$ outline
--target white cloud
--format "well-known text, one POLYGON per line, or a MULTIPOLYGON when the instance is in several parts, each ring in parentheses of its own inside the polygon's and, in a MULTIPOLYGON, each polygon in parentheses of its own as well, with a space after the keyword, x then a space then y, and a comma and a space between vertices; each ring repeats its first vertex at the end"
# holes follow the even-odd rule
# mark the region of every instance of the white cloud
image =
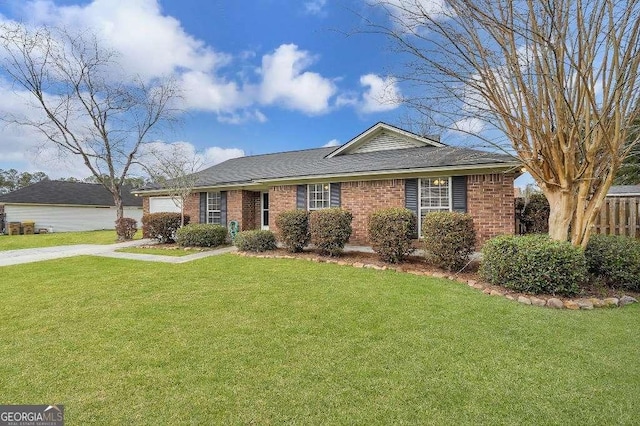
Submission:
MULTIPOLYGON (((98 35, 101 42, 118 53, 119 73, 125 70, 129 74, 151 79, 161 76, 175 75, 183 92, 183 108, 214 112, 220 121, 230 123, 241 123, 251 119, 261 122, 267 121, 264 113, 254 110, 257 105, 276 105, 307 114, 320 114, 330 111, 330 101, 337 89, 331 80, 307 69, 316 59, 310 52, 302 50, 292 44, 284 44, 261 58, 261 66, 256 67, 251 61, 256 61, 256 52, 248 50, 241 51, 234 55, 218 51, 187 32, 178 20, 164 14, 158 0, 97 0, 81 5, 61 6, 50 0, 36 0, 23 3, 23 14, 28 17, 30 24, 42 24, 78 29, 87 28, 98 35), (252 70, 248 74, 242 70, 252 70)), ((308 1, 308 11, 322 11, 325 0, 308 1)))
POLYGON ((465 118, 458 121, 453 124, 452 129, 453 131, 466 134, 477 134, 483 131, 485 127, 485 123, 481 120, 477 118, 469 117, 470 118, 465 118))
MULTIPOLYGON (((179 157, 185 166, 194 171, 201 170, 232 158, 242 157, 246 154, 242 149, 236 148, 209 147, 202 151, 198 151, 194 145, 188 142, 183 141, 179 141, 168 143, 161 141, 158 141, 146 144, 141 148, 140 161, 144 163, 149 167, 153 167, 153 164, 159 159, 167 159, 179 157)), ((137 167, 132 172, 132 174, 144 174, 143 168, 137 167)))
POLYGON ((229 56, 214 51, 203 42, 188 34, 175 18, 164 15, 157 0, 96 0, 85 5, 59 6, 48 0, 39 0, 26 4, 30 18, 35 24, 50 24, 73 28, 88 28, 96 32, 111 48, 120 53, 122 63, 130 73, 138 74, 144 77, 151 77, 173 73, 179 68, 184 68, 197 71, 207 71, 223 65, 229 61, 229 56))
POLYGON ((215 75, 199 71, 184 72, 179 81, 183 91, 183 100, 185 109, 192 109, 217 112, 218 113, 232 111, 249 105, 251 101, 241 87, 235 82, 216 79, 215 75))
MULTIPOLYGON (((77 29, 87 28, 96 33, 102 42, 119 54, 119 79, 124 71, 150 79, 161 76, 174 75, 182 91, 182 109, 212 112, 220 122, 231 124, 268 121, 264 107, 280 107, 310 115, 324 114, 340 107, 352 107, 364 113, 387 111, 396 107, 395 102, 400 93, 394 80, 370 74, 361 78, 360 83, 366 90, 364 94, 338 92, 337 80, 309 70, 319 57, 293 44, 283 44, 261 57, 255 51, 245 50, 232 54, 221 52, 186 31, 178 20, 163 13, 159 0, 96 0, 80 5, 57 5, 54 0, 35 0, 22 3, 22 15, 32 24, 42 24, 77 29)), ((327 7, 327 0, 308 0, 303 3, 308 13, 322 13, 327 7)), ((3 97, 2 109, 7 109, 7 98, 3 97)), ((7 19, 0 15, 0 22, 7 19)))
POLYGON ((271 54, 263 56, 261 73, 262 79, 260 90, 261 102, 268 105, 273 104, 280 104, 287 108, 298 110, 311 114, 320 114, 328 111, 330 98, 336 93, 336 88, 333 82, 317 73, 305 71, 316 59, 308 52, 301 50, 294 44, 284 44, 279 47, 271 54))
POLYGON ((204 163, 205 168, 217 164, 233 158, 243 157, 245 154, 244 150, 236 148, 231 148, 209 147, 204 151, 203 155, 204 163))
POLYGON ((338 139, 333 139, 323 145, 322 147, 336 147, 341 145, 341 144, 338 139))
POLYGON ((362 103, 359 109, 365 113, 380 112, 389 111, 398 108, 401 102, 401 94, 396 79, 389 77, 383 78, 375 74, 367 74, 360 77, 360 84, 367 89, 363 95, 362 103))
POLYGON ((261 123, 268 121, 267 117, 260 110, 254 110, 247 109, 237 112, 227 113, 223 113, 218 115, 218 121, 223 123, 234 124, 241 124, 254 121, 261 123))
POLYGON ((305 13, 312 15, 317 15, 322 16, 326 14, 325 8, 326 4, 326 0, 311 0, 304 3, 305 13))
POLYGON ((388 9, 391 14, 390 18, 394 25, 399 29, 404 29, 413 32, 420 32, 422 27, 428 24, 425 16, 435 20, 443 19, 452 13, 445 0, 386 0, 382 3, 377 0, 366 0, 366 2, 374 6, 382 4, 388 9))

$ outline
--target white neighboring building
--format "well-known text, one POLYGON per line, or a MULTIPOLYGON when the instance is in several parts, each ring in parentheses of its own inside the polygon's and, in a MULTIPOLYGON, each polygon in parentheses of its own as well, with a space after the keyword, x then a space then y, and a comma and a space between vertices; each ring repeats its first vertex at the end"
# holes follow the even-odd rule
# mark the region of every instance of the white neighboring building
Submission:
MULTIPOLYGON (((51 232, 86 231, 92 230, 115 229, 116 211, 112 196, 102 185, 96 184, 46 180, 0 196, 0 228, 8 229, 9 222, 17 222, 34 221, 36 233, 40 229, 47 229, 51 232)), ((123 188, 124 217, 129 217, 138 221, 138 227, 142 227, 141 220, 143 211, 141 198, 132 195, 128 187, 125 193, 123 188)))

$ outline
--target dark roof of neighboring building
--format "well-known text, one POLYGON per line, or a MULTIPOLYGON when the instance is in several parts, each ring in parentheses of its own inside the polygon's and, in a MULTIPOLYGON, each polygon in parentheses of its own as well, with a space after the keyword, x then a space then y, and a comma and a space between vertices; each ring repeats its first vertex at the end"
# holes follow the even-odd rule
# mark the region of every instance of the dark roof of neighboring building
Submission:
MULTIPOLYGON (((82 205, 114 206, 113 196, 102 185, 89 183, 45 180, 0 196, 0 203, 33 204, 49 204, 82 205)), ((131 188, 123 188, 122 192, 123 206, 142 206, 142 199, 131 194, 131 188)))
MULTIPOLYGON (((251 183, 256 181, 289 178, 302 178, 329 175, 346 175, 356 173, 395 171, 410 171, 414 169, 453 167, 460 168, 494 164, 516 165, 518 161, 507 155, 447 146, 439 147, 428 146, 424 147, 400 149, 351 154, 326 158, 336 147, 302 150, 242 157, 231 159, 196 173, 198 177, 195 187, 218 186, 251 183)), ((142 189, 153 190, 153 186, 142 189)))
POLYGON ((610 187, 607 195, 623 196, 626 195, 640 195, 640 185, 614 185, 610 187))

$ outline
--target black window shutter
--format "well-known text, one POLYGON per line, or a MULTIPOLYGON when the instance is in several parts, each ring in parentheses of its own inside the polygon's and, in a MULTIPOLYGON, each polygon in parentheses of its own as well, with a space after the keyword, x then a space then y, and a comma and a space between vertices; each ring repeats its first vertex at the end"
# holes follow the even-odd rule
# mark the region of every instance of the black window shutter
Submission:
POLYGON ((452 195, 453 211, 464 213, 468 212, 467 211, 467 176, 453 176, 452 179, 452 195))
MULTIPOLYGON (((419 220, 418 207, 418 179, 405 179, 405 207, 413 212, 419 220)), ((414 233, 414 237, 418 238, 418 228, 417 226, 414 233)))
POLYGON ((330 186, 330 207, 340 207, 341 203, 341 184, 339 183, 331 183, 330 186))
POLYGON ((221 220, 221 225, 226 227, 227 225, 227 192, 225 191, 221 191, 220 194, 220 200, 221 220))
POLYGON ((307 185, 297 185, 297 193, 296 208, 299 209, 306 210, 307 208, 307 185))
MULTIPOLYGON (((207 215, 207 193, 205 192, 200 192, 200 198, 199 219, 199 223, 206 223, 207 215)), ((192 221, 196 218, 191 218, 192 221)))

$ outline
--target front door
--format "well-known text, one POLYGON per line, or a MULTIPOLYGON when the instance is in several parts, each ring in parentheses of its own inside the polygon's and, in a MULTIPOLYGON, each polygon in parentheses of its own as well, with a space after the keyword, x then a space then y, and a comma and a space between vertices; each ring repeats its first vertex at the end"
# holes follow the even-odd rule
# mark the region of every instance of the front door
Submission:
POLYGON ((261 195, 261 229, 265 230, 269 230, 269 193, 264 191, 261 195))

